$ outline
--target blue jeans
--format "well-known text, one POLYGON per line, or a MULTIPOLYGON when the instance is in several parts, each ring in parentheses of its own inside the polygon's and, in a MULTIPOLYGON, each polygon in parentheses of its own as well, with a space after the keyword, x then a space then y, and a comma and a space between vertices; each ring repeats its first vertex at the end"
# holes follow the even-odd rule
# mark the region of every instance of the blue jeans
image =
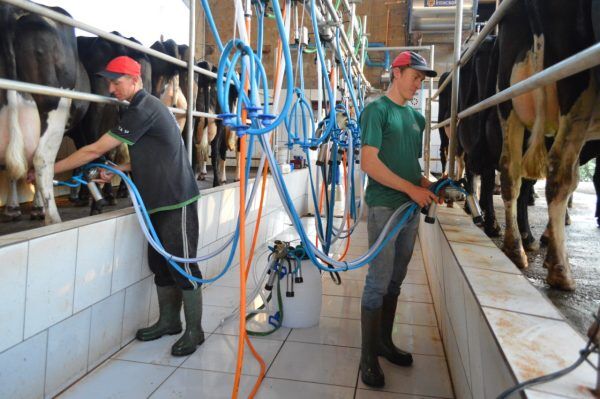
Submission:
MULTIPOLYGON (((387 294, 397 297, 400 293, 400 287, 406 275, 408 264, 412 256, 420 219, 419 212, 415 212, 407 221, 407 223, 396 236, 391 239, 382 249, 378 255, 370 262, 362 297, 361 306, 369 310, 374 310, 382 307, 383 296, 387 294)), ((373 246, 383 228, 396 209, 386 207, 370 207, 368 211, 368 218, 367 223, 369 246, 373 246)))

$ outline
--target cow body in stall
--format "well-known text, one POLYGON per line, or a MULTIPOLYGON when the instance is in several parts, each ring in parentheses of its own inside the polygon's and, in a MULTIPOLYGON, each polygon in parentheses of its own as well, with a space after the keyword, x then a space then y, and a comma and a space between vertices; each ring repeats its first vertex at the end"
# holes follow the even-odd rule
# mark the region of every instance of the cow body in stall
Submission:
MULTIPOLYGON (((12 90, 0 90, 0 163, 5 165, 12 181, 13 192, 9 194, 6 209, 11 217, 15 217, 20 213, 16 190, 16 181, 25 177, 29 168, 33 164, 35 171, 35 190, 34 207, 38 215, 44 215, 46 224, 61 222, 55 202, 53 186, 53 167, 66 127, 76 125, 87 109, 87 103, 68 99, 34 94, 30 95, 12 90)), ((80 91, 89 91, 89 81, 79 60, 74 29, 44 17, 7 5, 0 5, 0 76, 4 78, 65 89, 74 89, 80 91)), ((68 16, 68 12, 53 6, 51 9, 68 16)))
MULTIPOLYGON (((237 147, 237 137, 234 132, 223 124, 221 120, 213 118, 201 117, 196 122, 195 130, 196 142, 196 150, 198 166, 198 178, 203 181, 207 175, 206 164, 208 161, 210 148, 210 157, 214 175, 213 186, 218 186, 227 182, 225 162, 227 150, 236 151, 237 147)), ((199 77, 198 85, 199 89, 196 103, 198 111, 211 114, 220 114, 222 112, 217 100, 216 85, 216 79, 202 74, 199 77)), ((234 86, 230 87, 229 100, 230 109, 232 109, 237 97, 234 86)), ((202 61, 197 65, 201 68, 216 72, 217 68, 206 61, 202 61)))
MULTIPOLYGON (((564 227, 567 200, 577 185, 580 152, 586 141, 600 138, 600 114, 598 82, 594 71, 587 70, 536 90, 499 105, 499 114, 504 135, 502 154, 500 166, 502 171, 502 194, 505 205, 507 226, 504 243, 504 251, 519 267, 526 267, 527 263, 516 221, 516 198, 520 188, 521 177, 539 178, 547 177, 546 194, 549 216, 548 233, 549 245, 544 265, 548 270, 547 282, 555 288, 570 290, 575 288, 566 249, 564 227), (523 151, 526 129, 532 133, 527 150, 523 151), (553 137, 552 146, 547 151, 545 143, 547 135, 553 137)), ((563 2, 556 0, 530 0, 523 2, 516 2, 500 23, 499 40, 498 90, 503 90, 585 49, 594 43, 590 0, 579 0, 571 2, 567 8, 563 2)))

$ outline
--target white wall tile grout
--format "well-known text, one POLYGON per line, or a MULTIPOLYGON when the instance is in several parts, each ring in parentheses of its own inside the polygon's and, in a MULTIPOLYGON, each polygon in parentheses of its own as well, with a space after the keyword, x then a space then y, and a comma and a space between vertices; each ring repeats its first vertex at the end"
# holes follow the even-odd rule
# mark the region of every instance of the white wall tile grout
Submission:
POLYGON ((25 296, 23 304, 24 309, 23 310, 23 327, 21 336, 21 340, 19 343, 24 341, 25 339, 25 328, 27 305, 27 285, 29 270, 29 265, 30 241, 27 242, 26 251, 27 251, 26 258, 26 264, 25 285, 25 296))
POLYGON ((49 327, 41 332, 46 332, 46 343, 45 347, 44 366, 45 364, 44 371, 44 379, 42 387, 43 387, 43 394, 45 394, 46 385, 47 381, 47 375, 48 355, 49 345, 50 327, 49 327))
POLYGON ((75 312, 75 302, 77 286, 77 281, 78 259, 78 250, 79 244, 80 230, 78 227, 76 230, 77 230, 76 244, 74 249, 75 253, 75 265, 73 279, 73 288, 72 303, 73 303, 71 316, 73 316, 75 312))

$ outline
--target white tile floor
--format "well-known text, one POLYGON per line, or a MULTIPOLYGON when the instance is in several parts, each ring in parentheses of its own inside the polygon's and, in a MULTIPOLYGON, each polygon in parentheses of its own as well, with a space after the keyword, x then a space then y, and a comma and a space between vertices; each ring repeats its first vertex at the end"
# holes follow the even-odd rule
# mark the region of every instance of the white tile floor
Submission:
MULTIPOLYGON (((409 368, 396 367, 381 358, 380 362, 386 374, 386 386, 381 390, 371 390, 360 381, 358 369, 360 354, 360 301, 366 269, 360 269, 342 274, 342 286, 335 285, 327 274, 323 274, 323 292, 321 318, 318 326, 304 329, 283 328, 266 337, 251 338, 256 349, 267 363, 267 374, 256 397, 263 398, 334 398, 365 399, 454 398, 453 393, 419 247, 418 242, 400 298, 393 338, 398 344, 413 353, 415 363, 409 368)), ((165 337, 153 342, 132 342, 62 394, 60 398, 230 398, 233 386, 237 348, 238 320, 234 319, 220 325, 222 320, 234 311, 239 295, 235 288, 240 286, 236 278, 239 271, 236 267, 221 280, 206 289, 203 324, 208 334, 207 341, 189 357, 175 358, 170 355, 170 347, 177 337, 165 337)), ((249 396, 260 370, 247 347, 239 394, 240 398, 249 396)), ((361 225, 352 239, 350 258, 364 252, 367 248, 366 225, 361 225)), ((256 329, 264 326, 259 319, 252 327, 256 329)), ((343 242, 333 250, 343 253, 343 242)), ((258 257, 257 262, 264 262, 264 258, 258 257)))

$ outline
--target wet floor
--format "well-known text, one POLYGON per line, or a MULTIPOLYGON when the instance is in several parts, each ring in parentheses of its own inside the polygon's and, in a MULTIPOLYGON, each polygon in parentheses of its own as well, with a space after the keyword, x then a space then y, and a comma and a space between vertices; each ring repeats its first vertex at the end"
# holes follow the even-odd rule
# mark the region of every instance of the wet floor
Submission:
MULTIPOLYGON (((593 315, 597 312, 600 305, 600 232, 594 215, 596 203, 596 196, 592 182, 581 182, 574 195, 573 206, 569 211, 572 224, 565 227, 568 253, 573 275, 577 285, 575 292, 566 292, 550 288, 545 282, 546 269, 542 267, 547 248, 543 247, 539 251, 528 253, 529 265, 523 272, 533 285, 546 295, 565 316, 576 330, 582 334, 586 333, 593 320, 593 315)), ((540 180, 535 186, 535 190, 539 197, 535 202, 535 206, 529 206, 529 219, 533 235, 538 239, 542 234, 548 221, 547 208, 544 192, 545 182, 540 180)), ((495 196, 494 201, 497 215, 500 225, 505 228, 504 208, 500 196, 495 196)), ((502 238, 493 240, 500 248, 502 244, 502 238)))

